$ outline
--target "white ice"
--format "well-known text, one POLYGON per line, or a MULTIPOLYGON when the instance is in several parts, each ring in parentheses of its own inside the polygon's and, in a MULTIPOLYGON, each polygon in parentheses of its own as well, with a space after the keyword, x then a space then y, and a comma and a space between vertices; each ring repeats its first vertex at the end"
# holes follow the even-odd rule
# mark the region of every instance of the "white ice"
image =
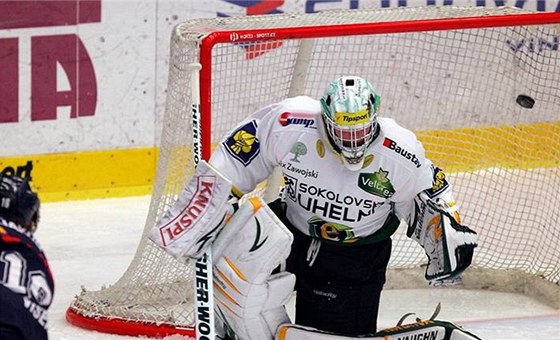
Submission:
MULTIPOLYGON (((133 337, 106 334, 82 329, 69 324, 65 319, 65 312, 74 295, 79 293, 82 285, 89 290, 96 290, 105 285, 110 285, 120 278, 133 257, 144 226, 150 199, 149 195, 139 197, 43 204, 40 224, 37 236, 47 255, 55 278, 56 289, 55 298, 49 312, 50 324, 49 334, 51 340, 68 340, 137 339, 133 337)), ((392 327, 404 313, 413 312, 419 317, 427 319, 439 301, 443 305, 438 319, 452 321, 486 340, 536 339, 560 340, 560 311, 521 295, 481 291, 450 289, 418 289, 414 290, 387 290, 383 293, 380 311, 379 327, 392 327)), ((179 336, 172 336, 165 340, 187 339, 179 336)), ((288 309, 293 313, 293 304, 288 309)))

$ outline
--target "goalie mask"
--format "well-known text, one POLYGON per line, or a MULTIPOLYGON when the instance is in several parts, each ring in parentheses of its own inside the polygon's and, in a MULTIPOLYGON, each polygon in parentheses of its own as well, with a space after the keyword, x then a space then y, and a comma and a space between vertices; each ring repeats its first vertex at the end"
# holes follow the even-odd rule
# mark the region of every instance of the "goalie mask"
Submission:
POLYGON ((32 233, 36 230, 39 217, 40 202, 37 194, 33 192, 29 184, 28 179, 24 179, 14 176, 0 175, 0 217, 12 222, 22 227, 32 233))
POLYGON ((348 169, 356 171, 362 167, 366 150, 373 140, 377 129, 377 111, 379 107, 380 98, 375 92, 369 82, 359 77, 345 76, 332 81, 320 101, 323 109, 323 118, 328 135, 334 145, 343 157, 343 162, 348 169))

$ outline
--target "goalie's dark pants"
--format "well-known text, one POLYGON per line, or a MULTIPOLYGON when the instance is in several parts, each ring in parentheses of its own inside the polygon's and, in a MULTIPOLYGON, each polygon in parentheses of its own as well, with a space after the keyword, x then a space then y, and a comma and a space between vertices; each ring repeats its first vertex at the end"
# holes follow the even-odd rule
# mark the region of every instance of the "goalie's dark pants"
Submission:
POLYGON ((313 327, 322 330, 335 332, 351 335, 367 334, 376 332, 380 296, 386 277, 386 271, 391 251, 391 238, 372 244, 346 246, 327 243, 322 242, 319 251, 312 265, 307 259, 307 254, 312 238, 299 232, 286 218, 276 202, 271 204, 271 208, 294 235, 294 239, 291 252, 286 262, 286 270, 296 275, 296 324, 313 327))

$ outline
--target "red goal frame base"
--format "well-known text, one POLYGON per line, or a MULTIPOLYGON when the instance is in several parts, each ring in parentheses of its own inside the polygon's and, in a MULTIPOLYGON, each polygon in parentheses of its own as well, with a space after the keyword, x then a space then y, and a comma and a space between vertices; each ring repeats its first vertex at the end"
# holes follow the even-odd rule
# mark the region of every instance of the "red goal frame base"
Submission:
POLYGON ((195 337, 195 329, 192 327, 177 327, 167 323, 157 324, 156 323, 132 321, 118 318, 101 317, 99 318, 87 317, 76 312, 69 307, 66 312, 66 320, 71 324, 80 328, 113 334, 133 336, 144 336, 156 338, 162 338, 175 334, 195 337))

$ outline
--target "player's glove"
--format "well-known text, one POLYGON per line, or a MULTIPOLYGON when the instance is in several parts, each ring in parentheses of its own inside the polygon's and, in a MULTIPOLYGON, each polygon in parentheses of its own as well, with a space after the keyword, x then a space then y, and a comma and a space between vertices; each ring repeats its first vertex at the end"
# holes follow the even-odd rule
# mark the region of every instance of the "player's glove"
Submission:
POLYGON ((444 279, 456 276, 465 270, 472 262, 474 249, 477 245, 477 234, 467 226, 462 225, 451 215, 452 209, 443 202, 435 202, 429 199, 428 196, 423 193, 418 195, 417 206, 417 214, 415 223, 409 227, 407 235, 417 241, 424 249, 428 258, 428 264, 425 275, 426 279, 430 280, 437 279, 444 279))

